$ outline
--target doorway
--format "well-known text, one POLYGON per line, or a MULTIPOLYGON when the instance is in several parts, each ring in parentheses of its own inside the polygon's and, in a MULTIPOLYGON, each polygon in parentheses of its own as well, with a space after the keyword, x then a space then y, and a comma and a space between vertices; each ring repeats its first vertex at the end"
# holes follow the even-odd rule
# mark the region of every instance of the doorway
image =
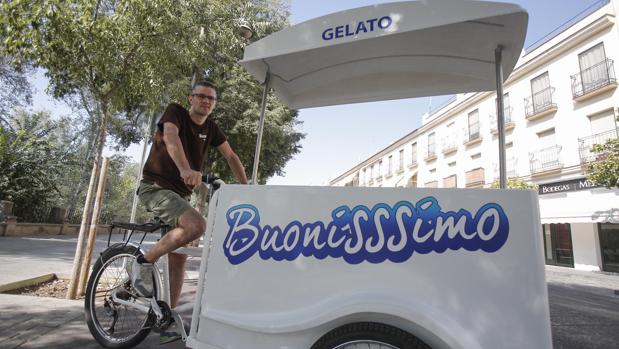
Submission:
POLYGON ((603 271, 614 272, 619 273, 619 224, 600 223, 598 227, 602 257, 603 271))
POLYGON ((546 264, 570 267, 574 267, 573 253, 570 224, 543 224, 544 246, 546 260, 546 264))

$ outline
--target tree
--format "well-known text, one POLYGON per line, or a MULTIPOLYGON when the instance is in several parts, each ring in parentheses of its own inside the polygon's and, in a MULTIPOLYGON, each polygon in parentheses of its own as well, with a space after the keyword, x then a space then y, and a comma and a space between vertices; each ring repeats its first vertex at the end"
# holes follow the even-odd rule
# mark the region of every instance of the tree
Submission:
POLYGON ((614 138, 607 141, 603 144, 597 144, 592 147, 592 151, 597 154, 597 160, 589 164, 587 168, 587 178, 597 185, 601 185, 609 188, 619 188, 619 139, 614 138))
MULTIPOLYGON (((220 83, 232 78, 239 72, 236 62, 240 59, 245 42, 236 35, 238 19, 247 17, 253 23, 259 37, 286 25, 287 10, 278 1, 208 0, 159 0, 154 2, 147 0, 15 0, 2 3, 0 15, 0 35, 2 48, 15 58, 15 64, 28 62, 45 69, 53 94, 59 98, 85 92, 95 101, 99 125, 94 170, 96 170, 108 124, 115 114, 131 114, 137 110, 151 112, 161 109, 161 102, 169 96, 178 101, 185 101, 192 67, 204 67, 205 75, 220 83)), ((297 145, 286 147, 289 151, 298 151, 297 145)), ((257 89, 258 83, 250 79, 250 83, 257 89)), ((280 167, 269 171, 275 173, 282 171, 280 167)), ((247 110, 242 110, 234 116, 243 115, 247 110)), ((277 157, 286 160, 292 155, 277 157)), ((275 164, 282 164, 281 160, 274 160, 275 164)), ((293 119, 297 116, 288 110, 293 119)), ((247 96, 254 99, 254 93, 247 96)), ((291 137, 292 142, 299 137, 291 137)))
POLYGON ((0 125, 0 198, 13 201, 15 213, 20 219, 28 221, 38 221, 46 210, 57 202, 61 191, 59 183, 63 182, 67 169, 76 164, 75 152, 61 138, 68 133, 66 120, 53 121, 48 113, 40 112, 31 114, 24 111, 19 111, 4 125, 0 125))
POLYGON ((0 124, 8 124, 8 118, 12 111, 19 107, 23 107, 31 102, 31 91, 30 86, 25 75, 25 71, 28 67, 17 68, 10 64, 12 57, 8 56, 0 48, 0 124))
MULTIPOLYGON (((530 183, 518 178, 508 178, 507 180, 506 187, 509 189, 530 189, 537 190, 538 188, 537 184, 530 183)), ((496 189, 500 188, 500 182, 497 180, 491 184, 491 188, 496 189)))

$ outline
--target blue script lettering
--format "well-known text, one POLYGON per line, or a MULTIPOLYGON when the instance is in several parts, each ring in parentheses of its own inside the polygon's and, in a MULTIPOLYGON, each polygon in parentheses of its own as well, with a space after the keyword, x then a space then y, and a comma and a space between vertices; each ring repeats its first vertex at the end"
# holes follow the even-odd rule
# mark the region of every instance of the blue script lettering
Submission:
POLYGON ((322 222, 302 223, 295 220, 284 227, 265 225, 261 227, 259 210, 251 205, 239 205, 231 207, 226 214, 229 229, 223 246, 225 254, 231 264, 240 264, 257 254, 262 260, 291 261, 301 256, 319 258, 343 258, 347 263, 356 264, 366 261, 373 263, 380 263, 386 260, 399 263, 409 260, 414 254, 443 253, 448 249, 452 250, 483 251, 489 253, 499 250, 506 242, 509 232, 509 221, 502 207, 495 203, 486 203, 474 215, 465 210, 443 212, 437 200, 430 196, 424 198, 413 204, 407 201, 400 201, 392 207, 384 203, 378 204, 371 208, 359 205, 351 209, 347 206, 339 206, 331 212, 331 222, 322 222))
POLYGON ((326 41, 350 36, 354 36, 363 33, 371 32, 378 29, 384 30, 388 28, 392 25, 393 21, 390 16, 384 16, 380 18, 373 18, 363 21, 357 23, 349 24, 326 28, 322 33, 322 39, 326 41))

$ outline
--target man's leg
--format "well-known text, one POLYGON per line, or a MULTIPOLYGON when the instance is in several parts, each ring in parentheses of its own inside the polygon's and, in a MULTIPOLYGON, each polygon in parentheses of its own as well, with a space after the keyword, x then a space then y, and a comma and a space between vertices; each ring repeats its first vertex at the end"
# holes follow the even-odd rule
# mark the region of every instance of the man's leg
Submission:
POLYGON ((183 286, 185 269, 186 265, 187 255, 174 253, 173 252, 168 254, 169 271, 170 279, 170 298, 171 302, 170 306, 173 310, 177 306, 183 286))
POLYGON ((160 257, 201 237, 206 228, 206 223, 203 217, 194 209, 187 209, 178 219, 178 223, 177 227, 173 229, 163 236, 157 244, 149 251, 144 256, 145 260, 150 263, 157 261, 160 257))

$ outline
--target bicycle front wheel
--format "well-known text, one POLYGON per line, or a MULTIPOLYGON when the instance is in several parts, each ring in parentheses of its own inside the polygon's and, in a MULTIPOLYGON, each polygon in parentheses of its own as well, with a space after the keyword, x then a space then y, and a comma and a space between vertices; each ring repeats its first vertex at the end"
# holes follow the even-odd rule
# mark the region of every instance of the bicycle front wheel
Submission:
MULTIPOLYGON (((148 314, 136 308, 115 302, 112 298, 113 293, 118 298, 129 301, 133 299, 130 280, 126 267, 131 264, 139 253, 135 247, 121 244, 112 246, 105 250, 98 259, 94 266, 88 282, 85 298, 85 309, 86 321, 90 331, 99 344, 106 348, 122 349, 136 346, 149 334, 151 320, 148 314)), ((155 287, 155 297, 158 289, 155 287)))

